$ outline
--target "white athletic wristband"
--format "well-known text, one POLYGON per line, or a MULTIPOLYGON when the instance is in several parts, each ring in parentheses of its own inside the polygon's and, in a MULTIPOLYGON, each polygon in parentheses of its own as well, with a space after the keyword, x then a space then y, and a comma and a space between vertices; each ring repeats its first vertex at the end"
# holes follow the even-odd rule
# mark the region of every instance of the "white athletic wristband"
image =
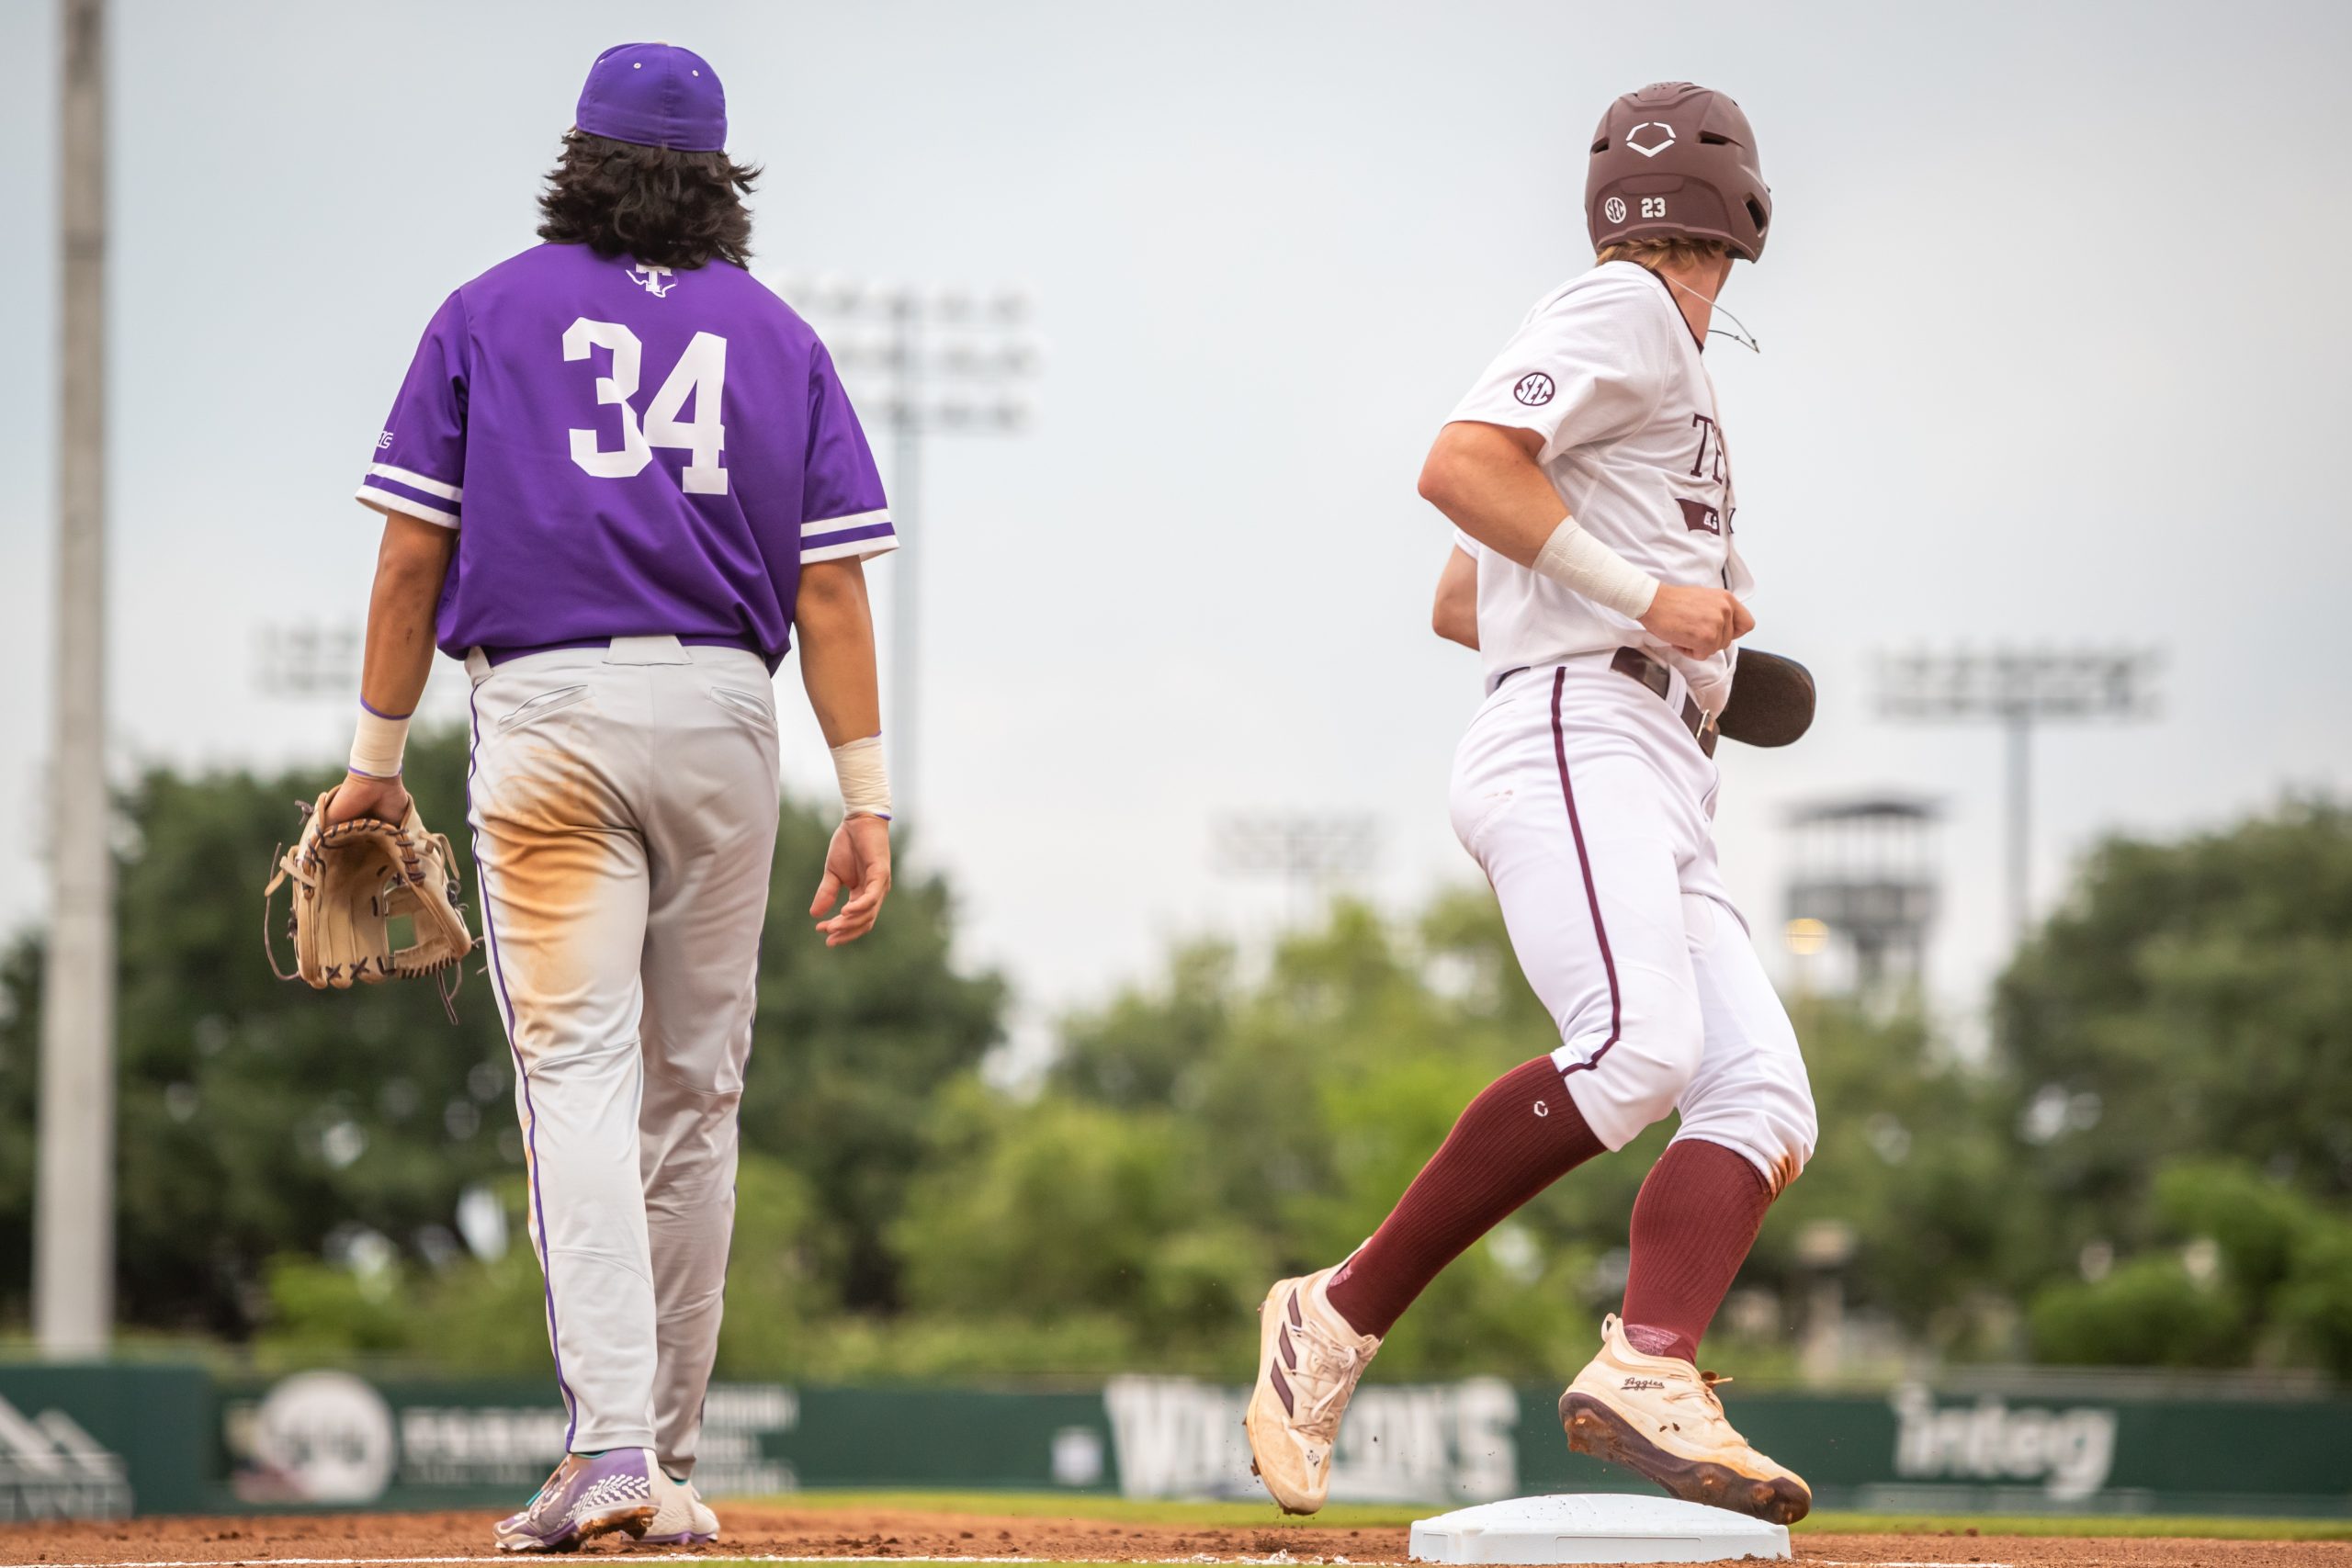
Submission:
POLYGON ((1549 537, 1532 564, 1533 570, 1599 604, 1637 621, 1652 606, 1659 583, 1581 528, 1573 516, 1564 518, 1549 537))
POLYGON ((843 818, 869 814, 888 821, 891 817, 891 798, 882 739, 878 734, 832 748, 831 753, 835 765, 843 800, 843 818))
POLYGON ((350 773, 371 778, 389 779, 400 776, 412 715, 384 715, 369 707, 363 697, 348 764, 350 773))

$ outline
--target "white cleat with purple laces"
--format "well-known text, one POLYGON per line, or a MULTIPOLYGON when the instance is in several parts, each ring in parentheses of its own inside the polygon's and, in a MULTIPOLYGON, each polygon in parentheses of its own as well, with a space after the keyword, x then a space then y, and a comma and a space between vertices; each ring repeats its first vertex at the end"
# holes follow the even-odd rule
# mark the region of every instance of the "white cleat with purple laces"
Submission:
POLYGON ((649 1450, 618 1448, 595 1456, 568 1455, 525 1509, 499 1522, 494 1530, 499 1550, 512 1551, 569 1551, 589 1540, 617 1531, 641 1537, 656 1514, 651 1478, 655 1468, 649 1450))

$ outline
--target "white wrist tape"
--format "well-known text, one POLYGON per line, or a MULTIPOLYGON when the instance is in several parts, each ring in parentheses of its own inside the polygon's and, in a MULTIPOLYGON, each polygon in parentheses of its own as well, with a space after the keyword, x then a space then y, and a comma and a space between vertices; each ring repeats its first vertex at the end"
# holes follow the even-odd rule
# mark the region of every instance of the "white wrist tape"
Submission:
POLYGON ((1538 554, 1532 569, 1598 604, 1636 620, 1649 610, 1658 590, 1657 582, 1583 529, 1571 515, 1563 519, 1538 554))
POLYGON ((411 715, 387 716, 368 707, 363 697, 354 742, 349 755, 348 769, 353 774, 386 780, 401 774, 405 744, 411 723, 411 715))
POLYGON ((843 799, 843 818, 868 814, 888 821, 891 817, 891 798, 882 739, 878 734, 832 748, 831 752, 837 773, 843 799))

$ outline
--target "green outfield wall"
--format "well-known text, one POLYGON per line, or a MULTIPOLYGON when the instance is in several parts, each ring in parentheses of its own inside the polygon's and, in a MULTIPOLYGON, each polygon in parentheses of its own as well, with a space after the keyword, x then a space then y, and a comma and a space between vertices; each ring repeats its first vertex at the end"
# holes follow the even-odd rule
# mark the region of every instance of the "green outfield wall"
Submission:
MULTIPOLYGON (((512 1506, 534 1489, 566 1446, 565 1415, 548 1382, 377 1379, 326 1368, 268 1380, 218 1380, 193 1367, 0 1365, 0 1517, 104 1517, 132 1513, 512 1506)), ((2177 1397, 2144 1393, 1943 1393, 1908 1385, 1882 1394, 1731 1393, 1732 1415, 1755 1443, 1806 1475, 1822 1507, 1890 1511, 2352 1516, 2352 1398, 2177 1397)), ((1074 1390, 848 1388, 734 1382, 712 1390, 698 1477, 713 1495, 771 1495, 805 1488, 997 1489, 1177 1497, 1257 1496, 1239 1428, 1245 1391, 1185 1380, 1134 1377, 1074 1390)), ((1476 1379, 1434 1385, 1369 1385, 1356 1395, 1335 1462, 1334 1498, 1435 1506, 1542 1492, 1645 1489, 1640 1480, 1567 1453, 1553 1410, 1557 1391, 1476 1379)))

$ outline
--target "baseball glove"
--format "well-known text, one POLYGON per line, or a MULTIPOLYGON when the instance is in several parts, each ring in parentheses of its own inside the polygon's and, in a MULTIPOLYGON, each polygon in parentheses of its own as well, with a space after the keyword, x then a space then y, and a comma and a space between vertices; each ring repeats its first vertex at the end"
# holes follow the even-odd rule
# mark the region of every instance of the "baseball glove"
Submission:
POLYGON ((265 946, 274 973, 281 979, 300 978, 314 988, 348 988, 351 985, 431 975, 437 977, 446 1006, 453 998, 473 939, 465 922, 452 848, 446 835, 428 833, 412 802, 401 824, 365 817, 330 825, 323 820, 332 788, 313 804, 297 802, 305 820, 298 842, 280 855, 265 892, 265 946), (281 884, 293 883, 289 922, 296 964, 291 973, 280 967, 271 941, 270 901, 281 884), (408 917, 413 936, 409 945, 394 950, 390 921, 408 917))
POLYGON ((1814 719, 1816 688, 1808 669, 1792 660, 1743 647, 1735 665, 1732 694, 1715 721, 1722 736, 1753 746, 1771 748, 1790 745, 1805 734, 1814 719))

